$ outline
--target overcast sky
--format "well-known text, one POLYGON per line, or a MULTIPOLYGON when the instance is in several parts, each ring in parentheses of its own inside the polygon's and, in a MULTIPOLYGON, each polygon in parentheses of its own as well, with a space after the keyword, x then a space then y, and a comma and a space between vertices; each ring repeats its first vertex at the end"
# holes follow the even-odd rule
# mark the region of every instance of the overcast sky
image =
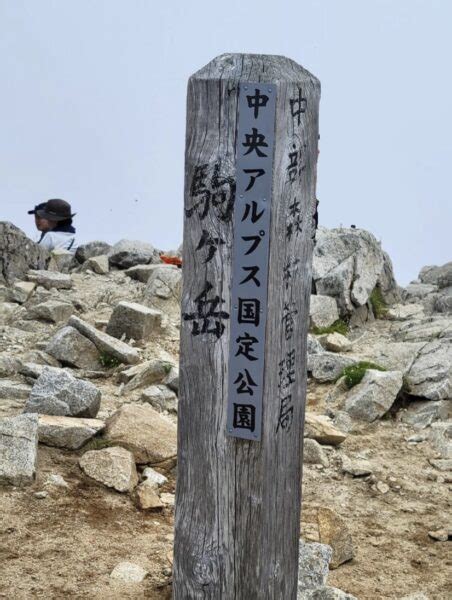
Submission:
POLYGON ((320 110, 321 148, 318 185, 321 224, 331 227, 354 224, 372 231, 392 257, 399 282, 406 285, 424 264, 441 264, 452 259, 451 228, 452 110, 451 60, 452 52, 452 2, 445 0, 230 0, 221 3, 205 0, 155 2, 149 0, 0 0, 0 220, 10 220, 35 237, 32 219, 25 212, 36 204, 54 196, 69 200, 77 212, 79 240, 102 239, 113 242, 123 237, 146 240, 163 249, 177 247, 182 236, 183 170, 186 86, 188 77, 219 53, 232 52, 283 54, 299 62, 322 81, 322 97, 320 110))

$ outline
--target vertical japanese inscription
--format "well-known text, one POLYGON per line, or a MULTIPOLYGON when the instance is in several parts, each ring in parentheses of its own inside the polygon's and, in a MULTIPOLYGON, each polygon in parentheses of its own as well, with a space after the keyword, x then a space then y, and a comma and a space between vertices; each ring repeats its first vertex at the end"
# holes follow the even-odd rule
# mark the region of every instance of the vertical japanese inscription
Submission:
POLYGON ((241 83, 239 90, 239 107, 236 155, 237 190, 233 218, 234 234, 231 303, 231 331, 229 360, 228 411, 227 426, 229 435, 250 440, 260 440, 261 432, 265 336, 266 326, 268 265, 275 125, 276 85, 257 83, 241 83))

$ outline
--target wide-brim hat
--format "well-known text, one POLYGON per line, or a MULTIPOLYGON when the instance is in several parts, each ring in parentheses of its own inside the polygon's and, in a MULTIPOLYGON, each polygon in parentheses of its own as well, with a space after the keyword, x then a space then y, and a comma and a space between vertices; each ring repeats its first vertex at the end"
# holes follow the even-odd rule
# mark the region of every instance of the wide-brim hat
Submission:
POLYGON ((34 214, 45 219, 55 221, 63 221, 74 217, 76 213, 72 213, 70 204, 62 199, 52 199, 35 206, 34 210, 28 212, 28 214, 34 214))

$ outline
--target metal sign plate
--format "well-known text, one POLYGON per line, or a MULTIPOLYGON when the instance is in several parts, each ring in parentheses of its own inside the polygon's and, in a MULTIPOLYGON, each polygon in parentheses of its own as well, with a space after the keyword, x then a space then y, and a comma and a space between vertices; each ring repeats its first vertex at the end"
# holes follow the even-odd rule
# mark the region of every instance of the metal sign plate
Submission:
POLYGON ((275 131, 276 85, 247 82, 240 84, 239 97, 238 132, 236 146, 236 161, 237 189, 233 222, 234 231, 231 306, 231 335, 230 340, 227 430, 229 435, 245 439, 258 441, 261 437, 264 360, 267 307, 267 287, 273 164, 275 131))

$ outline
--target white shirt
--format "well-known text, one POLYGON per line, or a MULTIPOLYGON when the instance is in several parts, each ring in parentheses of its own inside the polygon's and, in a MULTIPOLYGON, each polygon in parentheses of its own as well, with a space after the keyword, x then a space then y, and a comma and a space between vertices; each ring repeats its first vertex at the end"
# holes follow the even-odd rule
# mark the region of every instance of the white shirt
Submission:
POLYGON ((68 251, 74 254, 77 249, 75 234, 71 232, 57 231, 47 231, 44 236, 39 243, 42 246, 46 248, 50 251, 57 249, 63 249, 68 251))

